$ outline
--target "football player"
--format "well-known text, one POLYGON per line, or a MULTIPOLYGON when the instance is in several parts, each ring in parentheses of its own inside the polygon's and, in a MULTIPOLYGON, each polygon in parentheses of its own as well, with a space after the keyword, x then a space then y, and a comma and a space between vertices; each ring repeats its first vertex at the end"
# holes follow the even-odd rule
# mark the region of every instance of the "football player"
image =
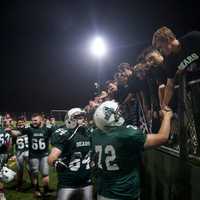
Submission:
POLYGON ((86 126, 85 121, 85 112, 79 108, 73 108, 68 111, 67 116, 65 120, 65 126, 56 130, 51 139, 53 147, 49 156, 48 160, 50 165, 55 167, 57 171, 58 177, 58 189, 57 200, 67 200, 72 199, 74 194, 81 191, 83 195, 83 200, 92 200, 91 170, 90 169, 90 155, 91 141, 90 134, 86 126))
MULTIPOLYGON (((11 146, 11 139, 10 135, 6 129, 10 127, 5 127, 4 129, 2 118, 0 115, 0 122, 1 120, 0 127, 0 200, 6 200, 4 193, 4 183, 3 185, 4 179, 4 171, 3 173, 4 164, 7 162, 8 158, 8 151, 10 150, 11 146)), ((4 123, 5 125, 5 121, 4 119, 4 123)), ((6 125, 7 126, 8 126, 7 122, 6 125)))
POLYGON ((7 112, 3 118, 4 129, 5 128, 11 128, 15 125, 13 125, 13 120, 10 114, 8 113, 7 112))
POLYGON ((43 195, 45 196, 49 195, 49 167, 48 162, 49 144, 49 140, 53 131, 56 129, 47 127, 43 122, 43 119, 41 115, 42 114, 36 113, 32 115, 32 122, 30 125, 30 127, 26 128, 23 130, 23 134, 26 134, 28 137, 29 152, 30 166, 31 173, 33 178, 34 192, 34 197, 38 197, 42 196, 40 191, 39 188, 38 178, 39 172, 40 172, 43 178, 42 179, 44 191, 43 189, 43 195))
MULTIPOLYGON (((11 131, 13 137, 15 138, 16 142, 15 146, 16 152, 17 170, 17 186, 16 190, 19 191, 21 190, 23 178, 24 164, 27 164, 29 160, 28 141, 28 136, 25 134, 22 135, 22 132, 25 127, 25 117, 23 116, 21 116, 17 119, 16 128, 11 131)), ((29 173, 29 170, 28 171, 29 173)))
POLYGON ((53 126, 57 127, 56 122, 56 118, 51 114, 49 117, 49 121, 51 126, 53 126))
POLYGON ((98 200, 115 200, 119 199, 128 200, 138 200, 140 195, 140 190, 139 163, 141 159, 141 154, 144 149, 161 145, 168 140, 170 129, 170 123, 172 115, 172 111, 162 111, 163 117, 162 123, 159 132, 156 134, 145 134, 136 127, 130 126, 123 126, 124 120, 119 111, 118 103, 111 101, 106 101, 98 107, 94 114, 94 121, 97 127, 97 128, 93 133, 92 141, 95 161, 97 169, 97 190, 98 200))

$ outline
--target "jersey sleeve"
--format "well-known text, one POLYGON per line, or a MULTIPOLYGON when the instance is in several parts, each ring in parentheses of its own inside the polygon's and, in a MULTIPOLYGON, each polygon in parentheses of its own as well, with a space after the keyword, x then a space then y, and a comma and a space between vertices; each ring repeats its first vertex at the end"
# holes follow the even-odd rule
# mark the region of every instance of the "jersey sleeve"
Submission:
POLYGON ((51 138, 51 142, 52 146, 57 148, 61 150, 62 151, 63 151, 64 147, 65 149, 68 142, 69 134, 67 130, 62 128, 60 128, 58 129, 52 134, 51 138))
POLYGON ((127 143, 129 144, 131 149, 133 150, 131 151, 142 151, 144 149, 144 145, 146 140, 146 134, 141 131, 143 130, 141 130, 136 127, 132 126, 128 126, 127 128, 126 126, 126 130, 127 134, 126 133, 127 138, 125 139, 127 139, 127 143))

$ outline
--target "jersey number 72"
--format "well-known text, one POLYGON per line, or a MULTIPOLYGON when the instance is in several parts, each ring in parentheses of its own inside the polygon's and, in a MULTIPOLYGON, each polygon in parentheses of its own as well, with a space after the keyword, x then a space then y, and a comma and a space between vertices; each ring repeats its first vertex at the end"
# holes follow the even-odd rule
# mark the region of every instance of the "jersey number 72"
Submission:
POLYGON ((109 171, 115 171, 119 170, 119 166, 115 163, 114 163, 116 159, 116 153, 115 148, 111 145, 106 145, 104 149, 102 146, 103 145, 95 145, 95 152, 98 153, 98 168, 103 169, 102 164, 102 162, 105 162, 106 169, 109 171), (104 161, 103 159, 104 157, 104 161))

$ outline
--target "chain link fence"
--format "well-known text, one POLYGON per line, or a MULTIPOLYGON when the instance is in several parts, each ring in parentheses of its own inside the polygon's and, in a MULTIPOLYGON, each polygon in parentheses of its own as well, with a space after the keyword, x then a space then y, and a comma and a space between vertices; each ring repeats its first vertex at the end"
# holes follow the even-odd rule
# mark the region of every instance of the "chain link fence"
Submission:
MULTIPOLYGON (((182 152, 188 158, 192 158, 200 161, 200 79, 188 82, 186 80, 186 75, 182 75, 182 77, 179 77, 179 84, 175 86, 174 96, 178 96, 174 100, 176 105, 173 109, 174 113, 172 120, 170 136, 169 140, 167 144, 162 147, 167 150, 169 152, 176 152, 180 156, 182 152)), ((153 121, 153 113, 151 117, 151 121, 153 121)), ((152 105, 153 107, 157 107, 159 105, 152 105)), ((148 117, 145 115, 144 119, 148 117)), ((151 124, 153 129, 153 125, 151 124)))

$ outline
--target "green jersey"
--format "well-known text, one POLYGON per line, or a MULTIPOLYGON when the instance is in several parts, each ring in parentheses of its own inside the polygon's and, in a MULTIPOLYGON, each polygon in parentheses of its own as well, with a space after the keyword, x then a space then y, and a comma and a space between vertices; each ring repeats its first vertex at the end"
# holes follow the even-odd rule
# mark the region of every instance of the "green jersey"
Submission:
POLYGON ((11 141, 11 137, 9 133, 7 132, 2 128, 0 128, 0 154, 6 154, 8 150, 8 147, 11 141))
POLYGON ((20 152, 18 153, 24 152, 29 150, 28 140, 28 136, 26 134, 24 135, 17 136, 16 141, 16 152, 20 152))
POLYGON ((103 132, 98 129, 94 131, 92 139, 93 152, 95 152, 95 160, 97 171, 97 192, 98 194, 108 198, 118 199, 125 200, 131 200, 138 197, 140 193, 140 188, 139 165, 144 145, 146 139, 146 135, 140 130, 136 128, 132 127, 117 127, 107 133, 103 132))
POLYGON ((48 128, 48 127, 44 125, 43 127, 35 127, 31 126, 23 130, 23 136, 25 133, 28 137, 29 151, 29 157, 32 158, 38 158, 46 156, 48 156, 49 150, 49 140, 53 131, 54 131, 54 128, 48 128))
POLYGON ((64 127, 65 128, 60 128, 55 131, 55 132, 52 136, 51 141, 53 146, 61 150, 61 154, 60 159, 63 159, 68 167, 62 172, 58 172, 58 188, 63 188, 70 187, 75 188, 85 186, 91 184, 90 175, 91 177, 90 161, 90 157, 91 141, 90 132, 86 129, 82 127, 83 128, 73 129, 68 129, 64 127))

